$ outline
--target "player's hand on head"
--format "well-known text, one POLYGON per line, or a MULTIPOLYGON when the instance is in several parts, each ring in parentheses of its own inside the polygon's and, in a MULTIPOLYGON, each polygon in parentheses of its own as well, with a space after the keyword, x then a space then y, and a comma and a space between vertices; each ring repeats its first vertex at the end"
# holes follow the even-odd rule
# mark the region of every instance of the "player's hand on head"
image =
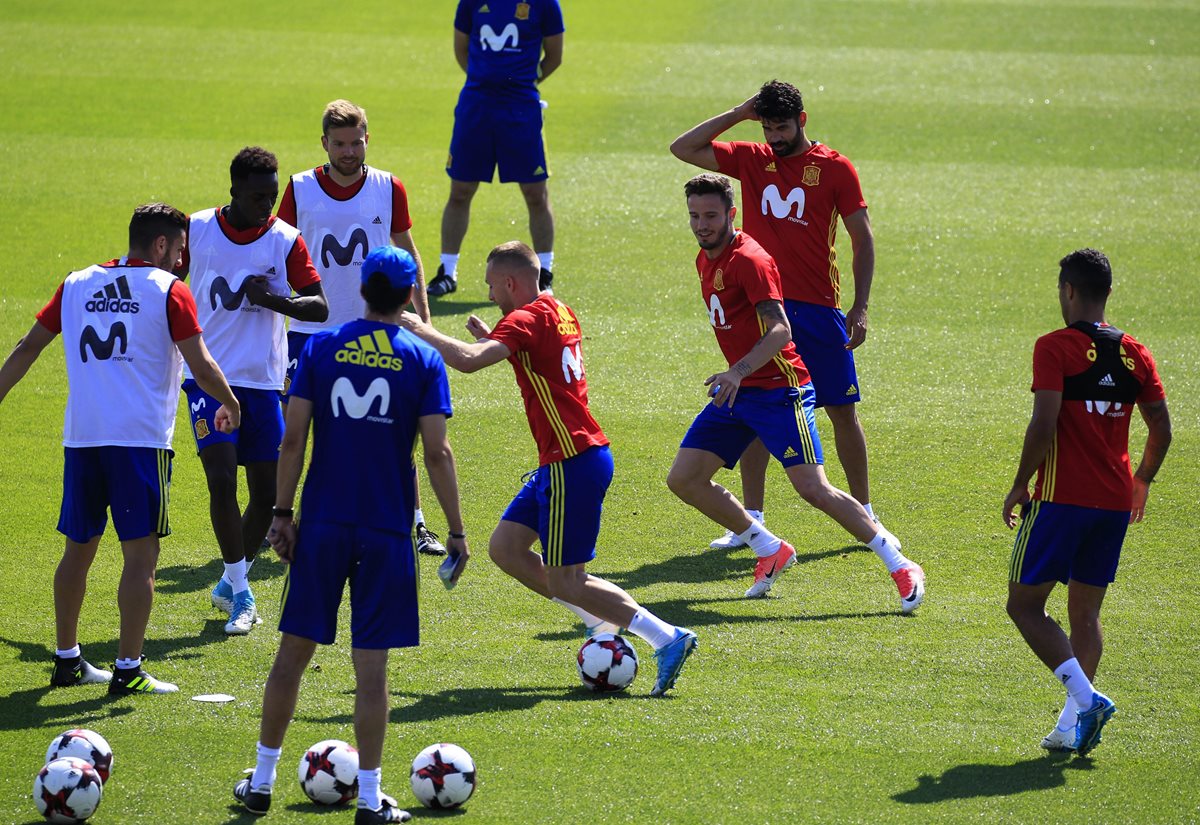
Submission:
POLYGON ((243 286, 246 297, 250 304, 255 305, 261 305, 263 298, 270 294, 268 286, 268 280, 266 276, 251 276, 244 281, 243 286))
POLYGON ((760 119, 756 112, 754 107, 759 93, 756 93, 738 106, 736 110, 741 116, 748 120, 759 121, 760 119))
POLYGON ((1015 528, 1019 520, 1015 513, 1016 508, 1020 507, 1030 501, 1030 496, 1026 484, 1019 487, 1014 487, 1005 499, 1003 506, 1002 516, 1005 523, 1010 529, 1015 528))
POLYGON ((491 331, 491 327, 476 315, 472 314, 466 323, 466 328, 469 334, 478 339, 487 337, 491 331))

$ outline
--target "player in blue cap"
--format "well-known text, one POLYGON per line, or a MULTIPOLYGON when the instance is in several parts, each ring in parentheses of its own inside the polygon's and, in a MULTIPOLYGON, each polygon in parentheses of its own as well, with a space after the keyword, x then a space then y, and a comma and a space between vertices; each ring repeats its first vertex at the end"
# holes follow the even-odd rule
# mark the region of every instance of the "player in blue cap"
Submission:
POLYGON ((254 815, 268 811, 283 739, 296 708, 302 676, 318 644, 334 643, 338 609, 347 580, 350 584, 352 652, 356 675, 354 726, 360 763, 357 825, 408 821, 409 815, 380 790, 380 766, 388 716, 387 661, 389 648, 418 645, 417 561, 413 543, 413 446, 418 433, 423 443, 426 470, 449 526, 449 551, 460 559, 452 585, 469 557, 460 507, 454 458, 447 436, 446 420, 452 413, 445 365, 437 351, 397 325, 399 314, 408 302, 418 269, 411 255, 403 249, 386 245, 370 252, 360 269, 366 317, 313 335, 302 350, 290 390, 285 433, 281 447, 274 517, 268 537, 288 569, 279 626, 283 637, 265 689, 256 767, 251 776, 238 782, 233 795, 254 815), (302 495, 303 526, 294 523, 293 508, 310 428, 313 432, 313 452, 302 495))

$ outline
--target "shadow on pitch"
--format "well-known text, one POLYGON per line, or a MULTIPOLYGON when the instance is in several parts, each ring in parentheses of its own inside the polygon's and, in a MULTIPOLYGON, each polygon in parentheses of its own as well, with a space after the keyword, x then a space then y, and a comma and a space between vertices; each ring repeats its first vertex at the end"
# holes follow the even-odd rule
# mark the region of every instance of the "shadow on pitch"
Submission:
POLYGON ((1049 754, 1007 765, 966 764, 951 768, 938 777, 923 775, 917 777, 917 787, 891 796, 895 801, 907 804, 928 804, 952 800, 985 797, 1008 796, 1027 791, 1048 790, 1061 787, 1066 783, 1065 771, 1070 770, 1091 770, 1091 760, 1072 759, 1069 754, 1049 754))
MULTIPOLYGON (((219 555, 202 566, 184 564, 159 567, 156 573, 155 589, 158 594, 184 594, 196 592, 207 592, 214 586, 224 570, 222 560, 219 555)), ((256 562, 250 575, 252 588, 260 580, 271 579, 283 575, 284 565, 277 563, 277 558, 273 550, 260 549, 256 562)))
MULTIPOLYGON (((429 305, 431 318, 459 315, 466 313, 472 313, 477 310, 495 307, 489 300, 460 300, 441 298, 433 298, 428 301, 429 305)), ((486 297, 487 286, 481 278, 466 281, 460 280, 459 288, 455 295, 459 294, 464 290, 477 289, 486 297)), ((465 334, 465 326, 461 326, 457 329, 451 329, 448 334, 454 337, 461 337, 465 334)), ((497 323, 498 318, 488 322, 492 324, 497 323)))
MULTIPOLYGON (((680 555, 647 564, 630 571, 616 572, 596 572, 602 577, 626 589, 664 582, 701 584, 721 580, 744 579, 748 587, 753 575, 755 560, 752 552, 746 547, 734 549, 709 549, 701 553, 692 555, 680 555)), ((855 544, 833 549, 810 552, 797 552, 796 564, 804 564, 860 552, 871 552, 863 546, 855 544)))

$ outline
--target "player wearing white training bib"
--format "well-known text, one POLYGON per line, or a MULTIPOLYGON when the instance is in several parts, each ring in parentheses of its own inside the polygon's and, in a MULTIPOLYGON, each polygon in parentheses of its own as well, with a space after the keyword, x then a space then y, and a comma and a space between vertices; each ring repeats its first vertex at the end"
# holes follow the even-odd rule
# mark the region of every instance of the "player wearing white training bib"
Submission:
POLYGON ((259 620, 246 574, 271 521, 277 463, 283 427, 278 394, 283 390, 286 360, 284 315, 296 320, 321 322, 329 315, 320 279, 298 230, 271 215, 278 193, 277 161, 273 154, 259 147, 246 147, 234 159, 230 167, 231 201, 226 207, 199 212, 191 218, 189 270, 200 313, 216 358, 225 370, 242 406, 243 426, 234 436, 216 431, 209 417, 215 401, 191 380, 184 381, 198 450, 204 468, 210 496, 210 516, 226 570, 210 595, 213 603, 231 613, 225 628, 228 635, 246 635, 259 620), (237 466, 245 466, 248 499, 244 513, 238 505, 237 466))

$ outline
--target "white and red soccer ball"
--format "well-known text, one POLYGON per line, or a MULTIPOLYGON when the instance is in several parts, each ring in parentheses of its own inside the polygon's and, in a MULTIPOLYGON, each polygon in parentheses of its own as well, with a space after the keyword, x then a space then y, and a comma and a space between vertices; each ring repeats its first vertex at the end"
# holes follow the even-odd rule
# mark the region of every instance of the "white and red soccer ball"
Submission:
POLYGON ((82 759, 92 765, 103 782, 107 782, 111 773, 113 761, 112 749, 102 735, 90 730, 76 728, 64 732, 53 739, 46 752, 45 762, 48 763, 62 757, 76 757, 82 759))
POLYGON ((638 660, 636 652, 625 638, 609 633, 602 633, 589 638, 580 649, 577 656, 578 674, 583 684, 595 692, 611 692, 623 690, 633 682, 638 670, 638 660))
POLYGON ((476 768, 472 758, 462 747, 447 743, 439 743, 430 746, 421 751, 413 761, 410 774, 410 782, 414 795, 426 807, 438 809, 456 807, 466 802, 474 792, 476 785, 476 768))
POLYGON ((48 822, 64 825, 83 822, 95 812, 102 798, 103 784, 99 774, 91 764, 77 757, 67 756, 52 760, 41 769, 35 777, 33 788, 34 801, 39 811, 48 822))
POLYGON ((299 763, 298 776, 301 787, 310 800, 320 805, 336 805, 345 803, 358 797, 358 782, 359 756, 357 750, 344 741, 331 739, 316 743, 305 752, 299 763))

